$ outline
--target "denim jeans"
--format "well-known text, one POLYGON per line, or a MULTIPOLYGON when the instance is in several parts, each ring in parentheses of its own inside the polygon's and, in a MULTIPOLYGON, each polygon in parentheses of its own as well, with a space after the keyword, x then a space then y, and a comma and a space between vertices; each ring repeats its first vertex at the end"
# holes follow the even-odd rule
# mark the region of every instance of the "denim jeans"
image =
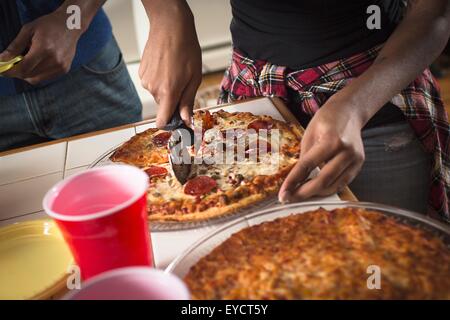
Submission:
POLYGON ((0 97, 0 151, 24 146, 117 126, 141 120, 142 105, 129 75, 120 50, 114 38, 112 38, 102 51, 89 63, 76 70, 70 72, 51 84, 23 93, 12 96, 0 97))
POLYGON ((349 187, 360 201, 368 201, 391 205, 420 213, 426 213, 429 188, 431 165, 431 155, 426 153, 407 122, 403 121, 383 126, 375 127, 361 131, 362 135, 366 157, 362 170, 349 187))

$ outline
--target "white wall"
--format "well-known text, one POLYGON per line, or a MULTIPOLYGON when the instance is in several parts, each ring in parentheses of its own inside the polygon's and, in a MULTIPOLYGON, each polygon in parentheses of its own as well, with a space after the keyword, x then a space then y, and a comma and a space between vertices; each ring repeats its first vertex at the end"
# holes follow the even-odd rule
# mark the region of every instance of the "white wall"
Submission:
POLYGON ((124 55, 126 63, 139 61, 140 57, 139 48, 137 40, 137 34, 135 33, 133 3, 140 3, 140 1, 126 0, 109 0, 105 2, 104 8, 113 25, 113 32, 118 41, 124 55))
POLYGON ((103 7, 111 21, 113 28, 113 32, 120 46, 131 77, 143 105, 143 119, 153 118, 156 114, 156 104, 151 94, 144 89, 141 85, 138 73, 140 57, 142 51, 138 40, 141 35, 147 32, 148 28, 142 19, 141 13, 145 14, 141 2, 136 0, 108 0, 103 7), (144 24, 139 28, 141 33, 136 32, 137 25, 144 24), (135 12, 139 12, 139 19, 136 19, 135 12))

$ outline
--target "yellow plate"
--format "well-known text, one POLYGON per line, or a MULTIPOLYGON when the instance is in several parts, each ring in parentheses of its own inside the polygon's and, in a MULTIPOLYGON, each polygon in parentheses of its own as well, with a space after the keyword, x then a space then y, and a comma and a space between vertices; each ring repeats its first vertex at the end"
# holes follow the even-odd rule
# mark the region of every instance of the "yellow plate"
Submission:
POLYGON ((50 220, 40 220, 36 221, 23 222, 0 228, 0 299, 43 299, 50 298, 64 288, 66 284, 67 271, 73 260, 72 256, 59 230, 54 222, 50 220))
POLYGON ((0 74, 5 72, 9 70, 15 66, 18 63, 22 60, 23 60, 23 58, 22 56, 18 56, 7 62, 0 62, 0 74))

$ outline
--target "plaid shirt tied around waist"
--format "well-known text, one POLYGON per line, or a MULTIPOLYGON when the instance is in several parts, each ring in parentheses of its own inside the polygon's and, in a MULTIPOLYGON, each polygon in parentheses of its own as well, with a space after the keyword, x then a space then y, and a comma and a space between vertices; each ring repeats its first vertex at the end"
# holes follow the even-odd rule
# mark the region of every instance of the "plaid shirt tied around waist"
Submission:
MULTIPOLYGON (((227 103, 252 97, 265 96, 276 96, 291 104, 293 100, 303 112, 311 116, 332 96, 369 68, 374 61, 383 46, 377 46, 365 52, 340 60, 315 67, 301 70, 293 70, 283 66, 275 65, 263 60, 253 60, 247 57, 238 50, 234 50, 231 64, 226 71, 222 82, 219 103, 227 103)), ((424 149, 427 153, 432 154, 432 170, 430 174, 430 189, 428 201, 428 215, 434 218, 440 219, 450 223, 449 203, 450 195, 450 128, 444 106, 439 93, 439 88, 430 71, 427 69, 407 87, 392 98, 391 102, 401 109, 424 149)))

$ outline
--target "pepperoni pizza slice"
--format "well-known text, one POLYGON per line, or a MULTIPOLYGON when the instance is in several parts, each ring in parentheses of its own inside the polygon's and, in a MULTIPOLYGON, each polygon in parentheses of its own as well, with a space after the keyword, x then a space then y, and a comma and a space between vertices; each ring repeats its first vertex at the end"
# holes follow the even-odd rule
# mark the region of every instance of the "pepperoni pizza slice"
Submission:
POLYGON ((116 150, 110 158, 113 162, 119 162, 134 165, 142 169, 150 167, 157 164, 163 164, 168 162, 168 156, 167 143, 171 136, 171 132, 164 131, 152 128, 136 135, 126 142, 119 148, 116 150))

